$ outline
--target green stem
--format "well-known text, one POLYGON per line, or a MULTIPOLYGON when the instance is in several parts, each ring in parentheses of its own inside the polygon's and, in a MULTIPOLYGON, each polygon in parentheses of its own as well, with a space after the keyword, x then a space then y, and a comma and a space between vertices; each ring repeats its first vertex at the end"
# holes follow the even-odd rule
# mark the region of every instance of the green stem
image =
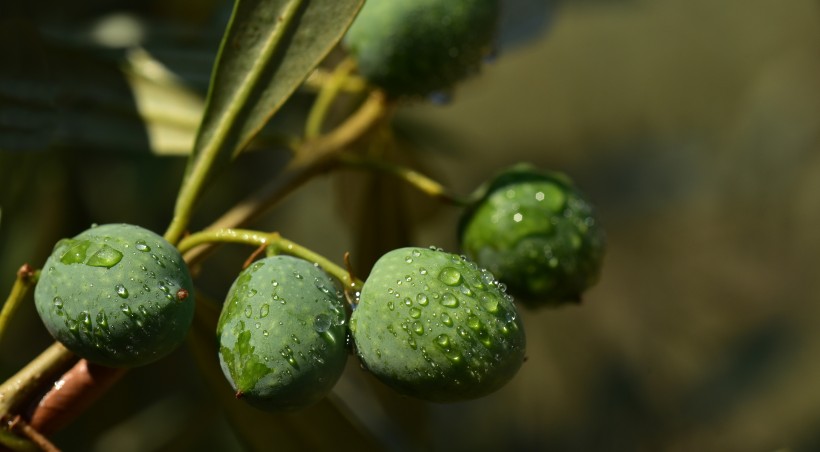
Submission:
MULTIPOLYGON (((332 131, 327 134, 301 144, 293 160, 289 163, 287 168, 279 177, 273 178, 261 188, 230 209, 207 228, 212 231, 243 226, 274 206, 290 193, 314 177, 333 168, 338 163, 335 158, 354 143, 360 140, 390 117, 394 105, 387 101, 383 93, 376 91, 371 94, 353 115, 332 131)), ((184 256, 189 265, 194 265, 204 258, 216 243, 212 242, 189 250, 184 256)))
POLYGON ((11 318, 21 305, 27 294, 36 283, 39 276, 39 272, 26 263, 17 271, 17 276, 7 299, 0 312, 0 344, 2 344, 4 335, 11 318))
POLYGON ((306 120, 305 133, 305 139, 312 139, 320 136, 325 119, 330 109, 338 95, 343 89, 347 76, 355 69, 356 65, 355 60, 349 58, 342 61, 333 72, 331 77, 324 83, 317 96, 306 120))
MULTIPOLYGON (((318 92, 334 77, 334 73, 320 68, 317 68, 305 81, 303 85, 304 90, 318 92)), ((362 77, 351 74, 347 74, 342 81, 340 90, 351 93, 359 93, 368 89, 368 83, 362 77)))
POLYGON ((363 284, 361 280, 352 276, 350 272, 321 255, 302 246, 290 240, 283 238, 277 233, 273 233, 271 242, 267 247, 275 254, 286 254, 304 259, 317 264, 327 273, 341 281, 345 289, 353 292, 360 291, 363 284))
POLYGON ((458 196, 452 193, 442 184, 431 178, 410 168, 382 160, 365 157, 348 153, 345 153, 338 156, 339 162, 344 164, 353 169, 372 170, 379 171, 392 175, 414 187, 424 194, 452 205, 461 206, 466 206, 470 203, 469 199, 458 196))
POLYGON ((286 239, 276 232, 270 233, 244 229, 225 228, 217 230, 208 230, 192 234, 180 241, 178 247, 181 253, 186 253, 200 246, 213 243, 235 243, 248 245, 256 247, 265 246, 275 254, 288 254, 317 264, 327 273, 341 281, 346 290, 359 291, 363 285, 362 281, 352 276, 348 271, 321 255, 290 240, 286 239))
POLYGON ((47 380, 71 364, 77 357, 57 341, 0 386, 0 418, 8 415, 31 395, 47 380))
POLYGON ((294 1, 283 11, 279 18, 282 23, 277 32, 270 36, 261 57, 257 61, 258 67, 252 68, 249 72, 249 78, 245 80, 236 95, 236 101, 233 108, 228 109, 220 118, 214 129, 213 137, 207 141, 202 149, 193 153, 191 163, 177 198, 174 216, 164 236, 167 241, 173 244, 177 243, 187 227, 192 214, 193 207, 201 192, 208 175, 231 132, 232 128, 251 94, 263 72, 260 68, 269 60, 269 56, 276 48, 285 32, 290 28, 286 25, 293 20, 301 5, 302 1, 294 1))
POLYGON ((258 231, 244 229, 225 228, 216 230, 206 230, 192 234, 184 238, 179 242, 178 247, 180 253, 184 254, 201 245, 212 243, 232 243, 243 244, 258 247, 268 245, 271 239, 271 234, 258 231))
MULTIPOLYGON (((0 446, 5 446, 8 450, 15 451, 40 451, 41 449, 33 442, 27 439, 20 437, 8 430, 0 429, 0 446)), ((7 450, 1 448, 0 450, 7 450)))

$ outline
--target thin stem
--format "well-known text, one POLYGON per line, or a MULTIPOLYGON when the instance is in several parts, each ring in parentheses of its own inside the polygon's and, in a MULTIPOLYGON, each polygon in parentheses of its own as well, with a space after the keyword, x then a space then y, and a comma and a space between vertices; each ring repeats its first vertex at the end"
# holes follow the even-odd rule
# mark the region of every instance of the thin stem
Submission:
POLYGON ((310 111, 306 120, 305 133, 305 138, 312 139, 321 135, 323 125, 326 117, 333 103, 343 89, 346 78, 355 68, 356 64, 354 59, 349 58, 344 60, 336 67, 331 76, 325 82, 319 92, 310 111))
POLYGON ((41 384, 71 364, 77 357, 57 341, 0 386, 0 417, 10 414, 18 405, 24 401, 39 388, 41 384))
POLYGON ((180 251, 184 253, 206 244, 213 243, 238 243, 256 247, 265 246, 274 254, 288 254, 317 264, 327 273, 341 281, 346 290, 359 291, 363 283, 350 275, 348 271, 325 257, 311 250, 283 237, 278 232, 268 233, 252 230, 227 228, 216 230, 209 230, 196 233, 184 238, 179 244, 180 251))
POLYGON ((178 247, 179 251, 184 254, 200 245, 211 243, 233 243, 244 244, 257 247, 269 244, 271 234, 253 230, 224 228, 217 230, 208 230, 192 234, 186 237, 179 242, 178 247))
POLYGON ((3 338, 10 320, 21 305, 29 291, 36 283, 39 275, 38 271, 28 264, 25 264, 18 270, 16 278, 9 295, 5 303, 0 311, 0 345, 3 341, 3 338))
POLYGON ((271 235, 271 243, 268 245, 270 250, 275 254, 286 254, 304 259, 317 264, 326 272, 343 283, 345 290, 356 291, 360 291, 363 284, 362 281, 354 277, 344 268, 338 265, 321 255, 290 240, 284 238, 276 232, 271 235))
POLYGON ((9 424, 10 430, 14 431, 16 430, 20 432, 40 448, 43 452, 59 452, 59 449, 38 431, 27 423, 21 416, 18 415, 13 418, 9 424))
MULTIPOLYGON (((354 114, 338 127, 328 134, 303 143, 296 155, 282 174, 275 178, 226 212, 207 229, 216 230, 243 226, 274 206, 290 193, 317 175, 329 170, 338 163, 335 158, 354 143, 368 134, 391 115, 393 104, 389 103, 383 93, 377 91, 372 93, 354 114)), ((215 241, 189 250, 185 255, 185 260, 191 265, 199 263, 215 245, 215 241)))
POLYGON ((410 168, 382 160, 369 158, 348 153, 344 153, 338 156, 339 162, 344 164, 353 169, 371 170, 380 171, 392 175, 414 187, 424 194, 452 205, 465 206, 469 204, 469 200, 451 193, 447 188, 437 181, 421 173, 410 168))
MULTIPOLYGON (((318 68, 306 79, 303 85, 305 89, 318 92, 334 77, 333 72, 332 72, 318 68)), ((340 89, 345 92, 356 93, 362 92, 368 88, 368 83, 361 77, 349 73, 343 80, 340 89)))
MULTIPOLYGON (((30 440, 19 436, 15 434, 10 430, 0 428, 0 446, 4 446, 5 448, 0 447, 0 450, 23 451, 37 451, 42 449, 30 440)), ((2 420, 4 423, 9 424, 6 420, 2 420)))
POLYGON ((360 107, 338 127, 329 133, 303 143, 293 160, 289 163, 288 168, 290 169, 320 165, 324 162, 333 158, 375 129, 385 121, 391 117, 395 107, 395 103, 389 101, 385 93, 379 90, 372 92, 360 107))
POLYGON ((286 8, 279 17, 281 24, 276 33, 271 34, 260 57, 257 61, 257 65, 248 72, 248 78, 243 81, 235 97, 236 102, 220 116, 219 121, 214 128, 213 137, 207 141, 202 149, 192 154, 190 170, 184 179, 176 203, 174 216, 164 236, 167 241, 173 244, 179 241, 189 223, 194 205, 200 194, 208 175, 230 134, 231 130, 257 83, 262 73, 261 67, 269 61, 269 57, 276 48, 285 32, 289 29, 288 25, 293 19, 301 6, 302 1, 293 1, 286 8))

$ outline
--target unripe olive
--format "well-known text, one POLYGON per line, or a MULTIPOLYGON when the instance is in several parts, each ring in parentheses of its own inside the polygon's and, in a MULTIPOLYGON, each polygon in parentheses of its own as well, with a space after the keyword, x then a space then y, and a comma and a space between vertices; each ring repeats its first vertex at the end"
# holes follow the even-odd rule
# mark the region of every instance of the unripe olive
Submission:
POLYGON ((457 82, 478 71, 484 56, 489 52, 496 30, 500 7, 500 0, 368 0, 357 17, 344 39, 344 43, 357 60, 359 72, 368 80, 394 96, 422 96, 452 88, 457 82))
POLYGON ((258 408, 270 411, 294 410, 311 405, 327 395, 341 375, 347 359, 345 314, 343 304, 343 296, 329 276, 310 262, 290 256, 271 256, 256 262, 240 273, 230 289, 220 316, 217 329, 221 367, 237 396, 258 408))
POLYGON ((351 317, 351 328, 358 354, 366 368, 383 382, 402 394, 436 402, 449 402, 477 398, 497 390, 512 378, 523 362, 525 350, 525 338, 522 324, 512 298, 504 292, 492 274, 459 256, 436 249, 410 247, 393 250, 382 256, 375 264, 362 289, 360 300, 351 317))
POLYGON ((93 362, 112 367, 131 367, 147 364, 168 354, 184 341, 192 321, 194 309, 193 285, 188 269, 178 250, 157 234, 138 226, 123 224, 107 224, 90 228, 73 238, 59 241, 44 266, 34 293, 36 309, 49 332, 72 352, 93 362))

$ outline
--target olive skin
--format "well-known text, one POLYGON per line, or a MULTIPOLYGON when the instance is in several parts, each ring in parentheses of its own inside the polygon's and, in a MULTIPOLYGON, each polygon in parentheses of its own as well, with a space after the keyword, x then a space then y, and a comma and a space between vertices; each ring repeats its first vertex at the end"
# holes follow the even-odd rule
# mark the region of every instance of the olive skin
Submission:
POLYGON ((450 90, 458 82, 478 72, 484 57, 490 52, 496 32, 500 11, 500 0, 368 0, 360 12, 344 39, 344 44, 356 59, 359 71, 367 80, 383 89, 393 97, 425 96, 437 92, 450 90))
POLYGON ((328 394, 342 374, 349 354, 346 345, 346 325, 343 297, 334 280, 310 262, 290 256, 271 256, 258 261, 241 272, 229 291, 219 319, 216 333, 219 344, 219 360, 224 374, 239 398, 260 409, 268 411, 293 411, 312 405, 328 394))
POLYGON ((50 334, 75 354, 92 362, 111 367, 132 367, 144 365, 166 356, 183 342, 192 322, 194 310, 194 291, 188 268, 177 249, 160 236, 139 226, 124 224, 107 224, 90 228, 75 237, 59 241, 45 263, 34 292, 35 304, 38 313, 50 334))
POLYGON ((477 398, 498 390, 515 375, 524 360, 525 340, 523 327, 512 298, 505 293, 491 274, 459 256, 435 249, 409 247, 393 250, 382 256, 374 266, 362 289, 359 304, 353 312, 350 326, 358 354, 365 367, 384 383, 401 394, 435 402, 453 402, 477 398))
POLYGON ((560 173, 541 171, 530 165, 520 164, 503 170, 477 191, 477 199, 463 214, 460 222, 459 235, 461 246, 466 255, 488 269, 507 285, 509 292, 527 307, 553 306, 580 301, 583 292, 594 284, 599 276, 605 251, 605 234, 592 205, 567 176, 560 173))

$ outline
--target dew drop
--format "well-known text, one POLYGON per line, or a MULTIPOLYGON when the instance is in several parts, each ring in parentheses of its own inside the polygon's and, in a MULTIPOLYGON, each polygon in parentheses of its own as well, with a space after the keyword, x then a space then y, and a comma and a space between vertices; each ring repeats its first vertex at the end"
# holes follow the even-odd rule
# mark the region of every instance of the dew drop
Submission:
POLYGON ((495 280, 494 275, 490 272, 486 270, 482 269, 481 274, 481 278, 484 283, 490 286, 494 285, 495 284, 495 280))
POLYGON ((407 296, 404 300, 404 304, 409 307, 413 304, 411 299, 408 297, 407 296))
POLYGON ((253 313, 252 307, 249 305, 247 305, 244 311, 244 313, 247 318, 251 318, 253 313))
POLYGON ((329 316, 325 314, 320 314, 315 317, 314 322, 314 330, 319 333, 324 333, 328 331, 331 325, 331 320, 329 316))
POLYGON ((56 297, 54 297, 53 302, 54 307, 59 310, 60 308, 61 310, 64 304, 63 300, 58 296, 56 297))
POLYGON ((453 326, 453 322, 450 316, 446 313, 442 313, 441 315, 441 319, 442 323, 446 326, 451 327, 453 326))
POLYGON ((486 311, 494 314, 498 312, 499 302, 498 298, 491 296, 485 295, 482 299, 482 303, 486 311))
POLYGON ((459 271, 454 268, 450 267, 446 267, 441 270, 438 277, 440 281, 450 286, 454 286, 459 285, 462 281, 462 275, 459 271))
POLYGON ((96 321, 99 326, 104 329, 108 329, 108 324, 106 315, 104 311, 99 311, 99 312, 96 317, 96 321))
POLYGON ((262 318, 266 317, 269 313, 270 308, 268 304, 263 304, 260 309, 260 318, 262 318))
POLYGON ((420 321, 416 321, 412 323, 411 327, 412 331, 418 335, 423 335, 424 331, 424 328, 420 321))
POLYGON ((449 293, 444 293, 442 296, 440 301, 443 306, 450 308, 454 308, 458 307, 459 304, 457 298, 453 295, 449 293))
POLYGON ((469 315, 466 321, 468 327, 475 331, 477 331, 481 330, 482 325, 478 317, 474 315, 469 315))
POLYGON ((135 244, 135 248, 139 251, 144 252, 150 252, 151 250, 150 246, 148 246, 144 240, 137 240, 135 244))
POLYGON ((423 267, 420 267, 419 269, 419 273, 422 275, 427 275, 428 273, 427 269, 423 267))
POLYGON ((296 272, 293 272, 294 277, 297 279, 302 280, 303 278, 303 277, 300 273, 296 272))
POLYGON ((145 317, 147 317, 149 314, 147 310, 144 305, 139 305, 138 308, 139 313, 145 317))
POLYGON ((77 240, 65 239, 65 243, 69 244, 69 249, 61 255, 60 261, 64 264, 71 264, 82 263, 86 258, 87 249, 91 244, 90 242, 82 240, 78 241, 77 240))
POLYGON ((405 258, 405 262, 409 264, 413 262, 413 260, 410 256, 406 256, 405 258))
POLYGON ((79 319, 81 323, 80 328, 85 332, 90 332, 92 328, 92 323, 91 318, 88 312, 83 310, 80 314, 79 319))
POLYGON ((389 310, 393 311, 395 308, 393 301, 389 301, 387 304, 389 310))
POLYGON ((417 344, 414 338, 411 337, 407 339, 407 341, 408 345, 414 350, 418 349, 417 348, 417 344))
POLYGON ((416 319, 420 318, 421 314, 421 310, 417 308, 413 307, 415 308, 411 308, 409 312, 411 318, 416 319))
POLYGON ((429 302, 427 295, 426 295, 422 293, 420 293, 416 295, 416 300, 420 306, 427 306, 429 302))
POLYGON ((450 337, 445 334, 441 334, 435 338, 435 343, 442 348, 447 349, 450 345, 450 337))
POLYGON ((415 257, 420 257, 421 254, 419 250, 416 250, 414 249, 411 254, 415 257))
POLYGON ((123 256, 121 252, 107 245, 103 245, 101 249, 100 249, 86 261, 86 265, 96 267, 111 268, 120 262, 123 256))
POLYGON ((129 293, 125 286, 121 284, 118 284, 115 286, 117 295, 121 298, 125 299, 129 297, 129 293))

